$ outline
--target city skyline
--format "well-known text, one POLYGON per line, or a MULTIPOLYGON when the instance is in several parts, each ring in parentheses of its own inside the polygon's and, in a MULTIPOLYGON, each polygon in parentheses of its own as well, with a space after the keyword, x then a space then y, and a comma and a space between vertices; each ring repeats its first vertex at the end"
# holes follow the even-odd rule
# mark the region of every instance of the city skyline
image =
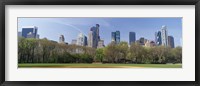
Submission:
MULTIPOLYGON (((40 38, 44 38, 45 37, 51 40, 59 41, 58 38, 60 35, 64 35, 66 41, 64 42, 71 43, 72 40, 77 38, 78 34, 83 33, 87 38, 89 37, 88 35, 90 30, 94 25, 98 24, 100 25, 97 35, 98 37, 99 35, 104 42, 105 46, 106 45, 111 42, 112 38, 110 33, 119 31, 120 33, 120 41, 125 41, 129 43, 129 32, 135 32, 136 38, 136 40, 138 40, 143 37, 146 39, 153 41, 155 41, 155 32, 160 31, 163 25, 166 25, 167 26, 167 30, 168 36, 173 36, 174 38, 175 46, 181 46, 181 44, 180 40, 182 36, 182 25, 181 18, 134 18, 87 18, 61 18, 19 18, 18 21, 19 22, 18 27, 18 31, 22 31, 20 27, 25 26, 37 26, 39 30, 38 31, 39 35, 40 33, 40 38), (146 26, 145 22, 148 23, 150 23, 150 19, 152 23, 151 24, 156 26, 160 25, 162 26, 157 27, 157 29, 149 29, 153 27, 148 24, 146 26), (86 22, 86 24, 84 24, 76 25, 78 20, 83 20, 81 21, 82 23, 84 19, 86 22), (74 20, 71 22, 75 22, 76 20, 76 23, 72 24, 73 23, 68 23, 65 21, 63 20, 74 20), (139 29, 134 29, 136 28, 131 29, 126 27, 130 27, 131 26, 139 27, 139 29), (52 32, 50 31, 56 30, 56 29, 56 27, 62 29, 58 29, 57 32, 50 33, 52 32), (162 25, 155 22, 159 22, 157 21, 163 21, 163 23, 162 25), (178 25, 170 24, 171 23, 178 23, 178 25), (170 28, 175 27, 179 29, 172 29, 170 28), (133 22, 139 22, 141 23, 136 23, 137 25, 133 25, 136 24, 133 22), (43 31, 43 30, 47 30, 45 34, 43 31), (145 25, 139 26, 142 23, 145 25), (140 29, 143 28, 145 27, 146 27, 146 28, 142 30, 140 29), (178 33, 173 34, 174 31, 178 33), (90 25, 89 22, 93 24, 93 25, 90 25), (53 24, 57 24, 58 22, 58 26, 53 24), (113 26, 116 26, 116 28, 113 28, 113 26), (48 29, 44 29, 44 28, 49 28, 49 31, 48 29), (134 23, 130 25, 129 26, 130 23, 134 23), (54 27, 55 29, 50 29, 54 27), (123 28, 128 28, 126 29, 121 29, 123 28), (165 24, 164 23, 165 21, 167 23, 165 24), (52 20, 53 22, 49 21, 52 20), (147 26, 148 26, 150 27, 147 28, 147 26), (82 27, 82 28, 80 27, 81 25, 82 27), (106 20, 107 22, 104 21, 106 20), (26 22, 29 21, 31 22, 26 22), (41 33, 40 31, 41 29, 41 33)), ((101 40, 99 39, 98 39, 99 41, 101 40)), ((96 44, 98 43, 97 41, 96 44)))

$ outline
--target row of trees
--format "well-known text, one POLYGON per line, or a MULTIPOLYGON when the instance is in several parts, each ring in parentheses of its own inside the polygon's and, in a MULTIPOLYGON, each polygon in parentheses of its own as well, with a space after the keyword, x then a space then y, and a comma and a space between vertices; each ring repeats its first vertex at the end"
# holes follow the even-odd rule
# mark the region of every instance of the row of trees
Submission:
POLYGON ((180 47, 172 48, 160 46, 150 47, 144 47, 138 44, 133 43, 129 47, 127 42, 120 42, 120 44, 111 43, 104 48, 100 48, 96 49, 88 47, 83 46, 71 45, 62 44, 47 40, 48 39, 39 39, 23 38, 19 38, 18 41, 18 62, 21 63, 91 63, 95 62, 110 63, 181 63, 182 61, 182 48, 180 47))

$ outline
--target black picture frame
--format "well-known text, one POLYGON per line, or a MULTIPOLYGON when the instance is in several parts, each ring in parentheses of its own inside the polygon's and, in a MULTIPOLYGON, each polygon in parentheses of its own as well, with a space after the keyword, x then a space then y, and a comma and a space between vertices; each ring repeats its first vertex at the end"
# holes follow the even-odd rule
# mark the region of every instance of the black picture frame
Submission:
POLYGON ((200 63, 199 55, 199 51, 198 53, 200 46, 199 47, 200 30, 199 32, 200 26, 200 0, 1 0, 0 11, 0 42, 0 70, 0 84, 3 86, 52 86, 83 86, 81 85, 88 86, 137 86, 200 86, 199 83, 199 73, 200 67, 199 61, 200 63), (5 34, 6 36, 5 29, 5 16, 6 18, 5 11, 5 6, 8 5, 195 5, 195 45, 195 73, 195 81, 146 81, 97 81, 49 81, 5 81, 5 45, 5 34))

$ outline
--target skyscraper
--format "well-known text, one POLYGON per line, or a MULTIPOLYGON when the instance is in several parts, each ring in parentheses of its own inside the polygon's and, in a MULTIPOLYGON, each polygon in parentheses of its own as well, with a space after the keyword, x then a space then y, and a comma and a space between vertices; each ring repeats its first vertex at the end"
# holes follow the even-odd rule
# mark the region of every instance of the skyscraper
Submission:
POLYGON ((155 32, 155 41, 156 45, 161 45, 162 44, 161 31, 157 31, 159 32, 155 32))
POLYGON ((135 32, 129 32, 129 43, 130 45, 136 41, 136 36, 135 32))
POLYGON ((162 43, 163 46, 168 46, 168 39, 167 28, 164 24, 161 29, 161 33, 162 43))
POLYGON ((116 43, 119 44, 120 42, 120 31, 116 31, 116 43))
POLYGON ((117 32, 112 32, 111 35, 111 41, 116 43, 117 44, 121 43, 120 42, 120 31, 115 31, 117 32))
POLYGON ((97 48, 98 44, 98 42, 100 39, 99 33, 99 29, 100 25, 98 24, 96 24, 96 26, 91 27, 90 31, 88 35, 89 39, 88 40, 88 46, 90 47, 97 48))
POLYGON ((77 45, 84 46, 86 46, 87 42, 87 38, 83 33, 79 33, 77 39, 77 45))
POLYGON ((94 47, 93 44, 93 31, 89 31, 88 38, 88 47, 94 47))
POLYGON ((65 40, 64 35, 60 35, 59 39, 59 43, 65 43, 65 40))
POLYGON ((25 26, 23 27, 22 28, 22 36, 26 38, 27 38, 27 35, 29 35, 28 38, 36 38, 37 33, 37 29, 39 29, 35 26, 25 26))
POLYGON ((88 44, 87 38, 88 37, 84 36, 84 46, 87 46, 88 44))
POLYGON ((168 46, 172 48, 174 48, 174 37, 172 36, 168 36, 168 46))

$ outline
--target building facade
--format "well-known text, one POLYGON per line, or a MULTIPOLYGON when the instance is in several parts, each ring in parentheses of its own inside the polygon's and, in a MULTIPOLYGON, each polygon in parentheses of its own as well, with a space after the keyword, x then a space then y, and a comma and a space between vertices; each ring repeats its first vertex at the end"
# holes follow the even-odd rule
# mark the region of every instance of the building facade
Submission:
POLYGON ((168 46, 172 48, 176 47, 175 46, 174 43, 174 37, 172 36, 168 36, 168 46))
POLYGON ((116 44, 119 44, 120 42, 120 31, 116 31, 116 44))
POLYGON ((141 45, 145 45, 145 38, 143 37, 142 36, 139 40, 139 44, 141 45))
POLYGON ((120 31, 115 31, 117 32, 111 32, 111 42, 115 42, 117 44, 121 43, 120 42, 120 31))
POLYGON ((161 33, 162 43, 163 46, 168 46, 168 37, 167 28, 164 24, 161 29, 161 33))
POLYGON ((98 47, 96 48, 101 48, 105 47, 104 42, 104 40, 100 40, 98 43, 98 47))
POLYGON ((156 45, 162 45, 162 44, 161 31, 157 31, 159 32, 155 32, 155 41, 156 45))
POLYGON ((35 26, 26 26, 22 27, 22 37, 23 37, 27 38, 28 35, 28 38, 32 38, 36 38, 37 34, 37 32, 38 28, 35 26))
POLYGON ((88 45, 87 44, 87 38, 83 33, 79 33, 77 39, 77 45, 84 46, 88 45))
POLYGON ((135 43, 136 39, 136 33, 134 32, 129 32, 129 44, 132 45, 130 44, 135 43))
POLYGON ((150 41, 148 40, 145 44, 146 47, 151 47, 156 46, 156 43, 154 41, 150 41))
POLYGON ((90 31, 88 35, 88 47, 97 48, 98 44, 98 42, 100 39, 99 33, 99 29, 100 25, 98 24, 96 24, 96 26, 91 27, 90 31))

